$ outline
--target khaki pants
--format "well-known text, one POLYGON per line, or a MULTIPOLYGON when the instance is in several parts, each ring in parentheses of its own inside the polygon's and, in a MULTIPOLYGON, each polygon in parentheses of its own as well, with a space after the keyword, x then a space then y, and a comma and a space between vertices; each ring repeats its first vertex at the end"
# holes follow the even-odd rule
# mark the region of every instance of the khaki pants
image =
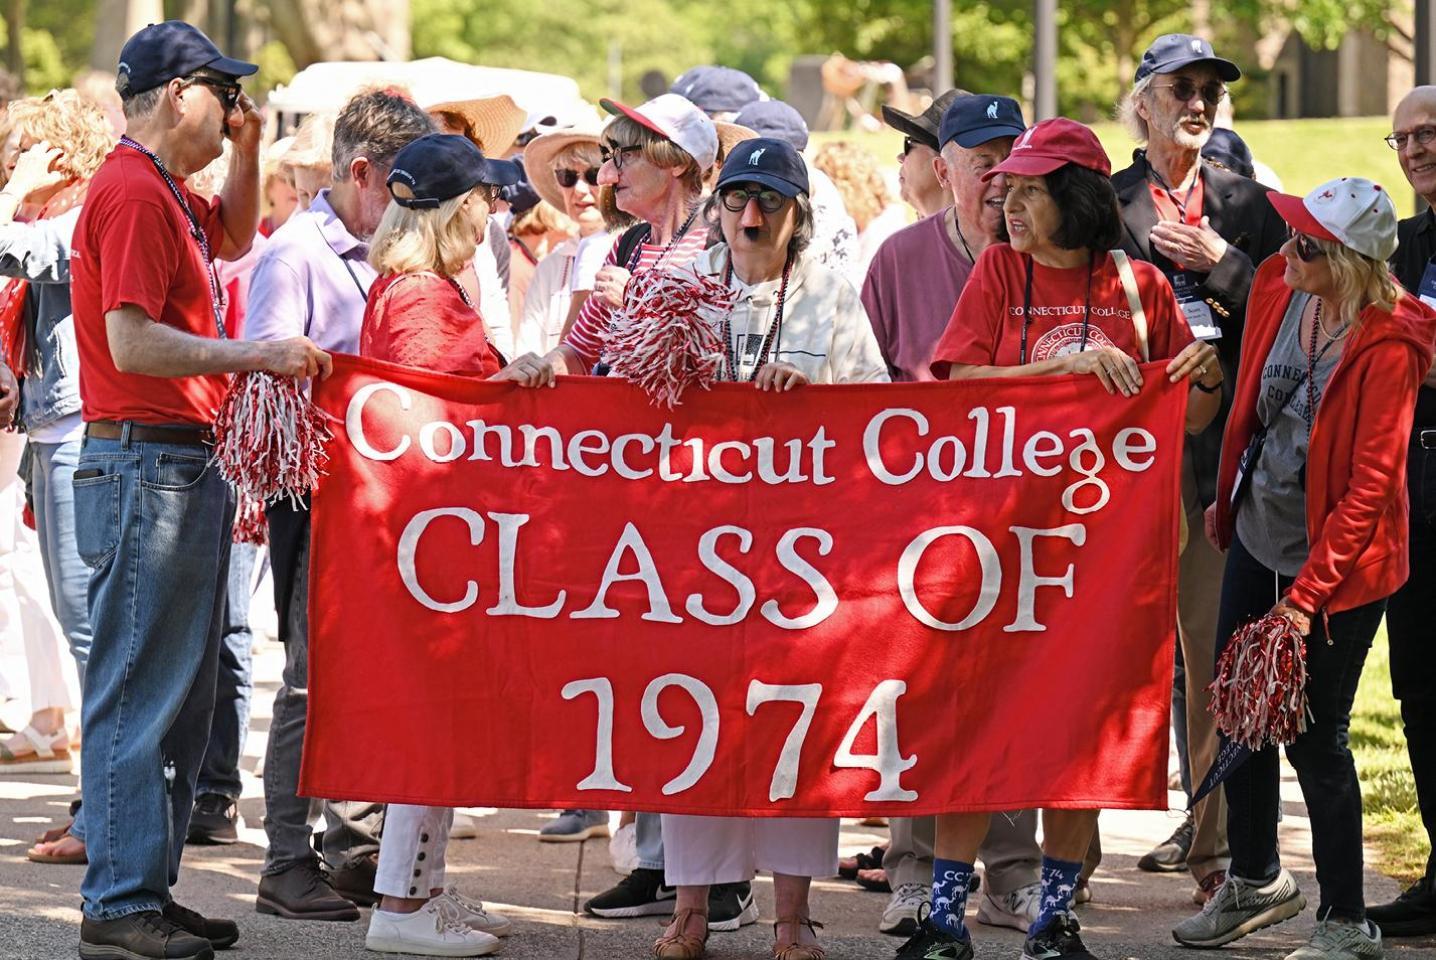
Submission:
MULTIPOLYGON (((1219 746, 1216 724, 1208 709, 1210 697, 1207 689, 1214 676, 1218 609, 1225 558, 1207 540, 1190 454, 1183 461, 1182 499, 1190 534, 1180 556, 1178 595, 1178 634, 1185 664, 1188 750, 1193 790, 1199 785, 1214 762, 1219 746)), ((1213 871, 1227 869, 1230 861, 1226 827, 1226 802, 1220 786, 1195 807, 1195 836, 1187 861, 1192 875, 1199 881, 1213 871)))
MULTIPOLYGON (((977 856, 985 869, 984 890, 998 897, 1039 881, 1042 852, 1036 840, 1038 813, 1034 809, 1009 813, 995 813, 991 815, 990 827, 977 856)), ((890 818, 891 843, 884 857, 883 866, 894 889, 904 883, 931 884, 933 877, 935 818, 929 816, 916 818, 890 818)), ((1100 830, 1095 832, 1081 874, 1089 879, 1101 861, 1100 830)))

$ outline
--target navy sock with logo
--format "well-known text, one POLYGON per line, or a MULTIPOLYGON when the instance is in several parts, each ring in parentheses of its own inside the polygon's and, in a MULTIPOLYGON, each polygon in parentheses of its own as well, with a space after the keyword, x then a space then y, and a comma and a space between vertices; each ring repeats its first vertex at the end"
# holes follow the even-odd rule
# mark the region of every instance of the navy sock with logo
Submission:
POLYGON ((1043 856, 1041 871, 1041 896, 1039 917, 1031 924, 1030 934, 1035 934, 1043 930, 1055 918, 1070 911, 1072 905, 1076 887, 1083 864, 1079 861, 1065 861, 1043 856))
POLYGON ((930 919, 934 926, 954 936, 967 940, 969 936, 964 924, 964 917, 969 886, 975 868, 973 864, 939 858, 934 861, 932 896, 930 919))

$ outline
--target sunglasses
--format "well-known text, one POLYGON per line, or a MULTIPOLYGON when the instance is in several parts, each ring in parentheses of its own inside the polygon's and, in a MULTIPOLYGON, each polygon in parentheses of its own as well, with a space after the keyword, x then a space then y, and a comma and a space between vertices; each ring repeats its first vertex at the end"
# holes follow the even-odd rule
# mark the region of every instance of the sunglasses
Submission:
POLYGON ((1394 132, 1384 138, 1391 148, 1398 151, 1404 150, 1410 140, 1414 139, 1417 144, 1424 147, 1430 144, 1432 140, 1436 138, 1436 126, 1424 125, 1408 131, 1394 132))
POLYGON ((1295 242, 1295 253, 1302 262, 1311 262, 1326 255, 1315 239, 1303 233, 1294 233, 1293 238, 1295 242))
POLYGON ((911 136, 903 136, 901 156, 905 158, 915 147, 921 145, 922 142, 911 136))
POLYGON ((616 170, 624 166, 626 154, 641 151, 642 147, 638 145, 633 145, 611 148, 607 145, 600 145, 600 152, 603 163, 612 162, 616 170))
POLYGON ((554 175, 557 182, 562 188, 573 188, 578 182, 581 177, 591 188, 598 185, 599 167, 590 167, 581 173, 571 168, 562 168, 554 170, 554 175))
POLYGON ((1216 104, 1226 97, 1228 92, 1227 87, 1219 81, 1211 81, 1200 86, 1190 79, 1184 77, 1175 79, 1172 83, 1159 85, 1168 88, 1176 100, 1182 103, 1186 103, 1199 93, 1203 102, 1210 105, 1216 104))
POLYGON ((774 190, 768 189, 756 190, 741 188, 729 188, 721 191, 720 196, 724 207, 731 212, 742 212, 751 200, 757 200, 760 210, 766 214, 772 214, 781 209, 786 199, 783 195, 774 190))
POLYGON ((226 116, 237 107, 243 91, 240 84, 211 77, 194 75, 183 78, 185 86, 199 84, 207 87, 213 91, 221 104, 226 116))

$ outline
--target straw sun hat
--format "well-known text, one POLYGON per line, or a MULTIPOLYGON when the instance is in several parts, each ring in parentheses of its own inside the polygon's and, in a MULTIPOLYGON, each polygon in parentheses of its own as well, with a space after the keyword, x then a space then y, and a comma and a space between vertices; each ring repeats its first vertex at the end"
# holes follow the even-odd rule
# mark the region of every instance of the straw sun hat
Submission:
POLYGON ((528 114, 506 94, 493 97, 448 101, 431 105, 425 109, 430 115, 451 114, 461 119, 467 129, 463 131, 473 139, 487 157, 500 158, 507 156, 527 122, 528 114))

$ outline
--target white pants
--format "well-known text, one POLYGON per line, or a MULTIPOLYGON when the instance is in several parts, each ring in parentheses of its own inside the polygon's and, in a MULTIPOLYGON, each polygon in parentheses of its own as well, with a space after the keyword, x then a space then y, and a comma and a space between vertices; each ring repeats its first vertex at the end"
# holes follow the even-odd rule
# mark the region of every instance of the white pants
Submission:
POLYGON ((445 856, 454 810, 450 808, 389 804, 386 809, 374 889, 378 894, 401 898, 428 898, 432 890, 445 887, 445 856))
POLYGON ((66 640, 54 615, 36 532, 23 524, 24 488, 16 473, 26 440, 22 434, 0 432, 0 631, 9 636, 21 634, 29 682, 29 702, 31 713, 47 708, 73 709, 78 704, 76 671, 66 640))
POLYGON ((824 877, 836 874, 838 866, 839 819, 802 818, 732 818, 662 814, 662 826, 664 841, 666 883, 678 886, 696 886, 750 881, 758 870, 795 876, 824 877))

